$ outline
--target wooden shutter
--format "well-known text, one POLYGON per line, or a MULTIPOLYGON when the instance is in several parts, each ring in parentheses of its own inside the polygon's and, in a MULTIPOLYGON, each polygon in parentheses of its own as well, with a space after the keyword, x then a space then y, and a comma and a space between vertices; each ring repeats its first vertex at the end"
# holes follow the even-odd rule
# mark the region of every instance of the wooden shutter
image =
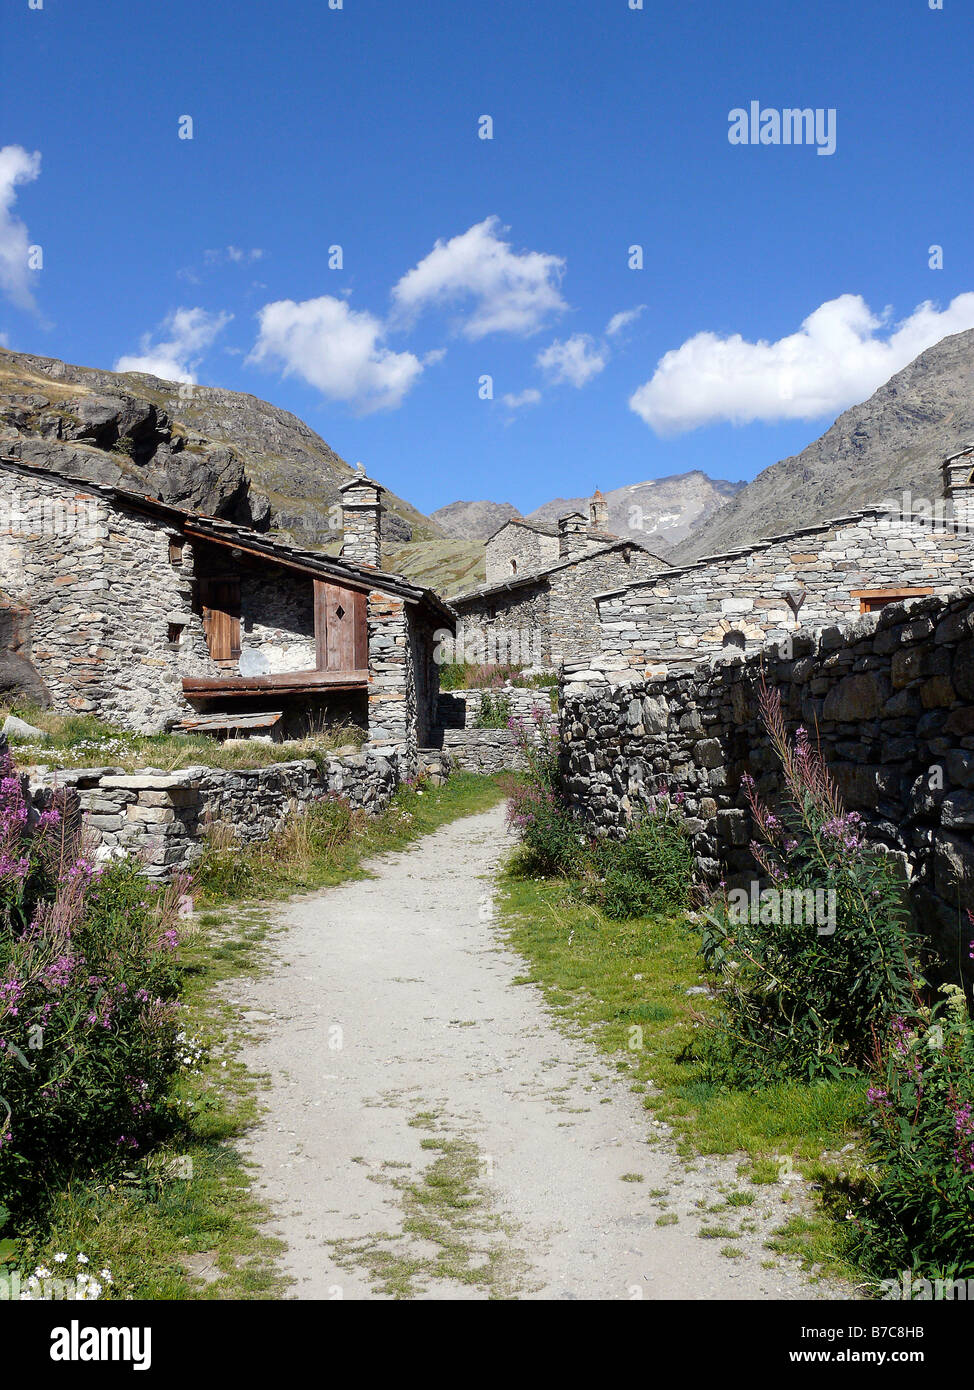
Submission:
POLYGON ((366 594, 321 580, 314 581, 316 652, 316 664, 318 670, 341 671, 364 670, 368 665, 366 594))
POLYGON ((236 577, 201 580, 201 601, 203 609, 203 627, 210 655, 216 661, 232 661, 240 657, 240 581, 236 577))

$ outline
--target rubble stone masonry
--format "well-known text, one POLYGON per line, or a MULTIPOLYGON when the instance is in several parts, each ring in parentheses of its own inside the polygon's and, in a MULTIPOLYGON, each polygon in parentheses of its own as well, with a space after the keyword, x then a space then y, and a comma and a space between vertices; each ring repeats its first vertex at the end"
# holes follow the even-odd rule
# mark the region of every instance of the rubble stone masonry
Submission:
POLYGON ((747 650, 755 650, 771 634, 849 621, 858 616, 868 591, 913 589, 943 594, 971 581, 974 564, 974 532, 959 524, 926 525, 914 518, 895 518, 878 507, 851 518, 813 527, 756 544, 739 553, 707 558, 681 568, 666 570, 628 588, 601 594, 597 600, 602 656, 615 658, 618 667, 638 667, 658 673, 671 666, 683 666, 719 653, 736 640, 747 650))
POLYGON ((849 626, 800 631, 792 636, 790 653, 773 642, 750 656, 723 657, 654 679, 637 670, 614 670, 612 656, 565 664, 560 692, 561 765, 565 792, 578 818, 593 832, 618 835, 660 787, 685 793, 684 806, 701 874, 710 879, 757 876, 748 848, 754 832, 740 776, 751 773, 764 800, 775 801, 780 785, 776 760, 759 717, 758 702, 762 681, 778 690, 791 732, 801 723, 818 740, 848 808, 864 816, 867 836, 897 857, 909 882, 914 909, 952 962, 974 935, 965 911, 974 907, 974 587, 919 599, 861 616, 849 626))

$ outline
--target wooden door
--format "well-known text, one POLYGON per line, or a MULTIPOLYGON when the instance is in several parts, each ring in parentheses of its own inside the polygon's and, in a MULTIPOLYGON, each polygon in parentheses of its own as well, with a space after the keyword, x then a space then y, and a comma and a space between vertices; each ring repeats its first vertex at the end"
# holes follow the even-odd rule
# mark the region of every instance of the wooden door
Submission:
POLYGON ((362 592, 348 589, 326 581, 315 580, 315 624, 317 669, 333 671, 353 671, 368 669, 367 616, 367 596, 362 592))
POLYGON ((203 613, 203 627, 210 655, 215 661, 230 662, 238 659, 241 651, 240 638, 240 616, 241 612, 240 581, 236 578, 205 579, 201 581, 200 594, 203 613))

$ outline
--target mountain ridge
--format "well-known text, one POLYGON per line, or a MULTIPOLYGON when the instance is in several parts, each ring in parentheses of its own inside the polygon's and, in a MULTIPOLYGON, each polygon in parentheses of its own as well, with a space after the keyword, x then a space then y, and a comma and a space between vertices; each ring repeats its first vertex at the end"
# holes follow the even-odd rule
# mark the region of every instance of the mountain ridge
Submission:
POLYGON ((814 524, 910 492, 916 500, 936 501, 942 496, 941 461, 974 439, 974 330, 965 330, 926 349, 865 400, 842 413, 828 429, 799 453, 769 466, 676 548, 671 558, 682 562, 750 544, 764 537, 814 524))
MULTIPOLYGON (((700 469, 625 485, 603 493, 608 510, 608 528, 613 534, 638 540, 649 547, 669 551, 729 501, 746 484, 711 478, 700 469)), ((522 520, 555 524, 559 516, 579 509, 587 514, 590 497, 557 497, 524 515, 509 502, 497 503, 486 500, 451 503, 430 514, 449 536, 469 541, 487 539, 508 520, 522 520)))

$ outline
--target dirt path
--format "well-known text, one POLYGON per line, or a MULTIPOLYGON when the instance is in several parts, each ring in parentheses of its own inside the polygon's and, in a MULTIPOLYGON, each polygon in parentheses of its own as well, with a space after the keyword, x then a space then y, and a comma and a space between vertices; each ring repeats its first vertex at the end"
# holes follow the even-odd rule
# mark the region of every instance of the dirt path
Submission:
POLYGON ((510 845, 500 809, 452 823, 406 850, 374 860, 375 877, 325 891, 288 906, 271 963, 260 980, 239 984, 235 996, 258 1029, 242 1060, 269 1078, 264 1121, 251 1134, 249 1156, 258 1168, 258 1190, 277 1216, 272 1230, 285 1240, 294 1297, 364 1299, 404 1296, 432 1299, 507 1297, 534 1299, 795 1299, 831 1295, 789 1267, 767 1268, 766 1231, 784 1216, 779 1189, 754 1187, 755 1205, 703 1213, 741 1185, 732 1160, 685 1163, 675 1155, 612 1065, 582 1038, 567 1037, 552 1025, 538 989, 515 984, 524 964, 497 940, 489 899, 492 872, 510 845))

